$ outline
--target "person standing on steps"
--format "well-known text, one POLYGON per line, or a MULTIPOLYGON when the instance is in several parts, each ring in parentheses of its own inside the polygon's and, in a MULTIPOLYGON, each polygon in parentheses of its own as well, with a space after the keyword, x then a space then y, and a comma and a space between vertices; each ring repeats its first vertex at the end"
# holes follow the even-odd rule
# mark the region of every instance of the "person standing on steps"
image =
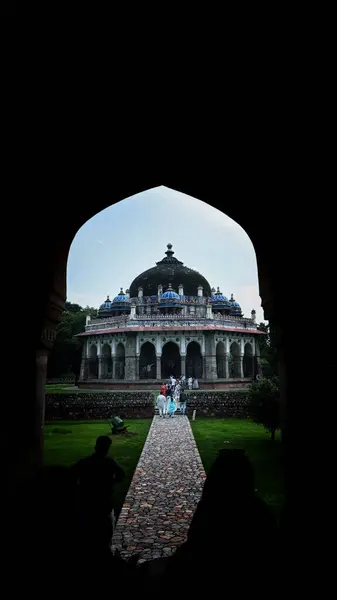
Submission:
POLYGON ((186 407, 187 395, 185 391, 183 389, 180 394, 180 410, 181 414, 185 414, 186 407))
POLYGON ((191 390, 192 388, 192 386, 193 380, 191 376, 188 378, 188 389, 191 390))
POLYGON ((199 386, 198 379, 195 377, 193 381, 193 389, 199 389, 199 386))
POLYGON ((164 415, 164 411, 166 407, 166 398, 163 394, 159 394, 157 398, 157 405, 159 412, 160 417, 163 417, 164 415))
POLYGON ((168 411, 169 417, 174 417, 174 413, 176 412, 177 408, 176 402, 175 402, 174 398, 171 397, 168 407, 168 411))

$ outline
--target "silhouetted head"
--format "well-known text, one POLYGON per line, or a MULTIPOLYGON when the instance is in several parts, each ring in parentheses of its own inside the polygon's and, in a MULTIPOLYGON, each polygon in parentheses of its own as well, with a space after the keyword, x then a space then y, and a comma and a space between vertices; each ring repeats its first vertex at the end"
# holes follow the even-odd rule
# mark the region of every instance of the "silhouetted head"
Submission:
POLYGON ((106 456, 110 448, 112 442, 109 436, 99 436, 96 441, 95 448, 96 453, 100 455, 101 456, 106 456))
POLYGON ((222 492, 225 494, 227 499, 237 497, 243 498, 249 496, 254 493, 255 486, 254 481, 254 473, 253 466, 244 450, 240 449, 221 449, 218 454, 208 474, 204 488, 204 493, 213 495, 217 495, 222 492))

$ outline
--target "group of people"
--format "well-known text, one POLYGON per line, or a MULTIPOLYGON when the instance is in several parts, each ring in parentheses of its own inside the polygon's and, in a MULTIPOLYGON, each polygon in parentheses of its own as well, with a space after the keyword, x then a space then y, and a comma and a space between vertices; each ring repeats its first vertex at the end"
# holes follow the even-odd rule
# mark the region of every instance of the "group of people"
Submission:
POLYGON ((163 418, 167 416, 173 418, 179 404, 181 414, 185 414, 186 408, 187 395, 185 392, 186 389, 199 389, 199 384, 197 378, 191 378, 193 377, 186 378, 183 374, 180 378, 176 378, 172 374, 168 381, 160 386, 160 392, 157 398, 157 403, 159 414, 163 418))

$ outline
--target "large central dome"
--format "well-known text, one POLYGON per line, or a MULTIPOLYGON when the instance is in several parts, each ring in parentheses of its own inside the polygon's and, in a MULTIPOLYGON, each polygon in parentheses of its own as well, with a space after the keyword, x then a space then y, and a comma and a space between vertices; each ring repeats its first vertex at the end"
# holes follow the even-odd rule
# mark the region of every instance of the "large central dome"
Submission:
POLYGON ((203 287, 203 295, 209 297, 212 295, 210 286, 207 280, 200 274, 196 271, 187 267, 173 256, 172 244, 167 244, 168 250, 165 252, 166 256, 161 261, 157 262, 155 267, 147 270, 135 278, 130 287, 130 296, 135 298, 138 294, 138 287, 142 287, 144 296, 153 296, 158 294, 158 285, 162 284, 164 292, 168 287, 170 282, 173 289, 178 291, 179 285, 183 284, 184 295, 193 296, 197 296, 198 285, 203 287))

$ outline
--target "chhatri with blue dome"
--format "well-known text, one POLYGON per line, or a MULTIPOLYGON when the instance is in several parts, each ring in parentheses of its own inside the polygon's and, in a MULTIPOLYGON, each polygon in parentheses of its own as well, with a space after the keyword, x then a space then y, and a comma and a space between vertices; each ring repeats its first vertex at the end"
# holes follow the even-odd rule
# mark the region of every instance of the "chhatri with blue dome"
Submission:
POLYGON ((115 388, 149 389, 158 387, 158 383, 171 375, 179 376, 183 374, 198 378, 200 387, 224 387, 235 384, 238 388, 250 381, 259 370, 259 336, 264 334, 257 328, 254 309, 247 318, 232 293, 229 298, 219 288, 212 287, 205 277, 196 270, 188 267, 174 256, 175 252, 169 242, 164 258, 156 262, 154 266, 137 276, 126 291, 121 287, 119 293, 111 300, 109 295, 100 306, 96 320, 87 318, 85 329, 78 337, 83 340, 83 351, 80 386, 115 388))

